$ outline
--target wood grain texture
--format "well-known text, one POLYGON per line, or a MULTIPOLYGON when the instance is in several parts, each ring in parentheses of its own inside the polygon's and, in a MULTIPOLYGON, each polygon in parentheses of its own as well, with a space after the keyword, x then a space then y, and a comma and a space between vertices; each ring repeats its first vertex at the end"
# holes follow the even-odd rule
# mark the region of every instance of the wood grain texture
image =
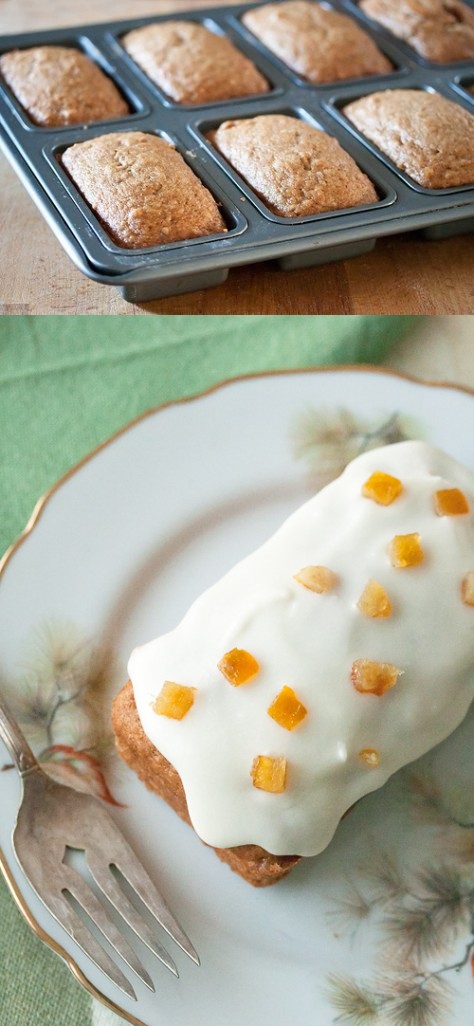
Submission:
MULTIPOLYGON (((37 314, 59 313, 70 314, 231 314, 300 314, 383 313, 450 314, 468 313, 474 310, 474 249, 471 236, 460 236, 440 242, 428 242, 413 235, 396 236, 378 241, 374 252, 354 259, 305 270, 284 272, 271 263, 257 264, 232 270, 226 283, 216 288, 143 304, 127 304, 115 289, 93 283, 76 270, 4 158, 0 156, 0 191, 2 206, 0 313, 37 314)), ((63 25, 181 11, 217 4, 217 0, 103 0, 56 0, 53 9, 34 0, 0 0, 0 21, 2 34, 63 25)), ((233 0, 218 0, 230 4, 233 0)))

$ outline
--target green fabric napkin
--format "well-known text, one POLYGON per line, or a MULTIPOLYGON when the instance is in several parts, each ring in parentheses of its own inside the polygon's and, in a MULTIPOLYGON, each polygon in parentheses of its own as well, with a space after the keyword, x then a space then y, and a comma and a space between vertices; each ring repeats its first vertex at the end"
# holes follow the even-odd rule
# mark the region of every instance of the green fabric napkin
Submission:
MULTIPOLYGON (((351 316, 159 317, 20 317, 0 317, 0 552, 4 551, 23 528, 38 497, 78 460, 130 419, 164 401, 199 392, 219 380, 259 370, 343 363, 378 362, 386 356, 391 345, 411 327, 416 318, 351 316)), ((0 964, 1 1026, 117 1026, 124 1023, 77 985, 61 961, 32 935, 2 883, 0 887, 0 964)))

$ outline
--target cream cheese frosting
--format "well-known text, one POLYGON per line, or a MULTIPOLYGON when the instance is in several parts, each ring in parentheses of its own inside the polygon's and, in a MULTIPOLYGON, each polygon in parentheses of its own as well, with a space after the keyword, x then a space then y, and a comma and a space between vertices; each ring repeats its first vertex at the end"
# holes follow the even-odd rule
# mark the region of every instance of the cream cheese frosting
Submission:
POLYGON ((216 848, 256 843, 274 854, 315 855, 328 845, 344 812, 359 798, 381 786, 391 774, 443 740, 462 721, 474 696, 474 608, 467 603, 464 583, 474 570, 474 475, 448 455, 423 442, 406 442, 366 452, 352 462, 340 477, 296 511, 268 541, 202 594, 173 631, 133 651, 128 665, 139 716, 147 737, 176 769, 182 779, 192 824, 202 840, 216 848), (350 675, 358 659, 394 665, 400 672, 393 687, 381 695, 359 693, 350 675), (180 721, 155 713, 154 704, 166 680, 195 689, 193 705, 180 721), (255 758, 263 755, 287 760, 286 790, 272 794, 253 785, 251 771, 255 758), (246 683, 234 688, 217 668, 224 655, 235 648, 249 652, 259 664, 258 672, 246 683), (283 686, 292 688, 308 713, 293 731, 284 728, 267 713, 283 686), (388 554, 393 537, 419 533, 424 559, 416 565, 395 569, 388 554), (403 491, 387 506, 361 494, 365 481, 378 471, 400 480, 403 491), (357 604, 369 580, 383 587, 391 605, 391 615, 375 618, 363 614, 357 604), (466 497, 470 512, 441 516, 435 509, 435 492, 457 488, 466 497), (332 571, 330 590, 319 594, 302 585, 294 575, 307 566, 322 566, 332 571))

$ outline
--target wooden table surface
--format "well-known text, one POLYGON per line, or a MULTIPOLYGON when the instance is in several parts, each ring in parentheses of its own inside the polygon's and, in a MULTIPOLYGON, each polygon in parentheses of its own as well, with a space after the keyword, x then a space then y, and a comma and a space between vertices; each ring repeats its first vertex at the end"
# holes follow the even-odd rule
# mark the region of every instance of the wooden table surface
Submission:
MULTIPOLYGON (((231 270, 227 282, 215 288, 143 304, 126 304, 116 289, 91 282, 74 267, 2 155, 0 159, 0 194, 2 207, 0 313, 129 314, 137 313, 222 314, 416 313, 423 314, 469 313, 474 309, 474 249, 471 236, 459 236, 436 243, 405 235, 379 240, 373 252, 356 258, 315 268, 283 273, 269 262, 231 270)), ((0 25, 2 34, 56 26, 155 14, 226 3, 232 0, 70 0, 56 0, 52 6, 34 0, 0 0, 0 25)))

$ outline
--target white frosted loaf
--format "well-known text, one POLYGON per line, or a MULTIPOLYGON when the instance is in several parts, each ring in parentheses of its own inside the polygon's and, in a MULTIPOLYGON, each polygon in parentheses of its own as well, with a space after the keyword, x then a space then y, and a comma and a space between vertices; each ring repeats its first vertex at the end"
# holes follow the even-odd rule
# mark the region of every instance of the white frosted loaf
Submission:
POLYGON ((274 854, 314 855, 328 845, 344 812, 362 796, 382 785, 392 773, 443 740, 463 720, 474 693, 474 475, 447 455, 422 442, 407 442, 367 452, 349 464, 343 474, 288 518, 278 531, 262 546, 198 598, 175 630, 137 649, 130 655, 129 670, 140 720, 149 739, 179 772, 193 825, 201 839, 217 848, 256 843, 274 854), (234 649, 250 654, 259 668, 247 682, 233 687, 218 665, 234 649), (180 720, 158 711, 165 681, 190 689, 190 706, 180 720), (300 706, 301 721, 291 730, 267 712, 283 688, 290 688, 300 706), (378 472, 399 480, 401 491, 387 506, 371 498, 366 482, 378 472), (285 770, 283 788, 273 792, 256 786, 259 757, 274 760, 277 771, 285 770), (393 538, 417 535, 411 545, 414 565, 394 566, 393 538), (360 687, 375 687, 375 691, 361 692, 360 687), (325 568, 312 574, 304 568, 325 568))

